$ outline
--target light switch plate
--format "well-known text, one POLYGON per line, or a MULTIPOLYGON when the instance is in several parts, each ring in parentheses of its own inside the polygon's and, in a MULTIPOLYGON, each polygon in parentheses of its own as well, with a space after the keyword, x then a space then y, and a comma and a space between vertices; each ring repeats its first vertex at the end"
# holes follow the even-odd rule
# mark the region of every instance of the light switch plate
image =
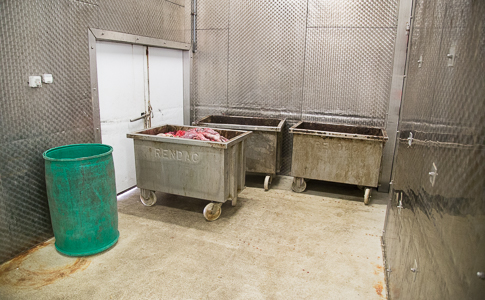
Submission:
POLYGON ((45 83, 51 83, 53 82, 53 78, 52 74, 43 74, 42 76, 44 84, 45 83))

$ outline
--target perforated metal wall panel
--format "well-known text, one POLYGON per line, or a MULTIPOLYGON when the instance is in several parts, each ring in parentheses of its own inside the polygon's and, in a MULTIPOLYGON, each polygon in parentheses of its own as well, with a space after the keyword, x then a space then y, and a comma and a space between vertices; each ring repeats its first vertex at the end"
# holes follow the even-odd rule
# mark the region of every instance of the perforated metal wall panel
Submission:
MULTIPOLYGON (((209 114, 223 114, 285 118, 293 124, 300 120, 306 120, 376 126, 384 127, 387 115, 397 23, 398 1, 349 1, 289 1, 219 1, 197 0, 197 29, 198 51, 194 56, 194 69, 196 73, 192 87, 192 107, 194 120, 209 114), (227 42, 223 37, 228 34, 227 42)), ((282 174, 290 174, 291 156, 291 135, 285 131, 283 143, 283 159, 282 174)))
POLYGON ((51 237, 52 233, 45 186, 43 151, 50 148, 67 144, 94 142, 88 39, 88 28, 99 28, 183 42, 190 23, 184 19, 190 17, 190 7, 186 12, 185 1, 190 6, 190 1, 177 0, 169 1, 98 1, 53 0, 32 2, 33 1, 0 1, 0 114, 0 263, 51 237), (28 76, 53 73, 54 82, 35 89, 28 87, 28 76))
POLYGON ((485 293, 484 281, 477 276, 477 272, 485 272, 485 258, 483 251, 485 244, 485 147, 485 81, 482 76, 485 65, 485 1, 451 1, 437 0, 431 1, 417 0, 415 4, 408 70, 399 128, 399 139, 393 179, 394 188, 388 213, 384 237, 390 299, 481 299, 485 293))

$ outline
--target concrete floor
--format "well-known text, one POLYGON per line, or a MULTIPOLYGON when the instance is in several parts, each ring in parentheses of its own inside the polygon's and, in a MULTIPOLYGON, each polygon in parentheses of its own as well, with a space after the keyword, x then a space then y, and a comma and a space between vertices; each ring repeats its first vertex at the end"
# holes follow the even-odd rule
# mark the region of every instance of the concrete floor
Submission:
POLYGON ((384 223, 387 194, 373 192, 370 206, 363 205, 363 192, 352 186, 310 181, 306 192, 299 194, 290 191, 291 177, 276 177, 270 191, 264 192, 262 188, 263 177, 248 177, 246 189, 240 194, 238 204, 233 208, 229 201, 223 205, 221 218, 214 222, 206 222, 201 213, 207 201, 157 193, 159 200, 153 207, 144 207, 138 199, 139 192, 135 189, 120 196, 118 201, 120 239, 113 248, 100 254, 83 258, 74 258, 61 255, 55 249, 51 240, 0 266, 0 299, 385 299, 386 295, 380 239, 384 223))

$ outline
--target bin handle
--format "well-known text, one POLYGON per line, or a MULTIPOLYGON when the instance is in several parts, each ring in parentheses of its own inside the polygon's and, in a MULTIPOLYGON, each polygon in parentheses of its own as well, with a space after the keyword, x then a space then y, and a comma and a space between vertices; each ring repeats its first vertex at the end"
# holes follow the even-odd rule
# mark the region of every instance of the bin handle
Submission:
POLYGON ((146 118, 146 116, 147 116, 145 112, 142 112, 140 117, 134 118, 135 119, 130 119, 130 122, 134 122, 141 119, 146 118))

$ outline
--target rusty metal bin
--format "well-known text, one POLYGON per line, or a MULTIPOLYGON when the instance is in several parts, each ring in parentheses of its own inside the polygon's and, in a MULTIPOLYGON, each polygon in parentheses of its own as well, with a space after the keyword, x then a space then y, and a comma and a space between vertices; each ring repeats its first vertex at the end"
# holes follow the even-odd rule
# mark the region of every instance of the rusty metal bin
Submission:
POLYGON ((215 130, 230 140, 226 142, 213 142, 170 137, 157 136, 157 134, 180 130, 187 130, 195 126, 165 125, 127 134, 127 138, 134 138, 134 147, 137 185, 140 189, 140 199, 143 204, 149 206, 155 204, 156 200, 155 191, 213 201, 204 208, 204 217, 211 221, 217 219, 221 213, 221 205, 228 200, 232 200, 232 206, 236 205, 238 193, 245 188, 245 140, 250 136, 252 132, 229 130, 215 130))
POLYGON ((300 122, 289 129, 293 136, 292 169, 291 173, 294 178, 292 188, 296 192, 303 192, 306 188, 305 179, 311 179, 358 185, 365 187, 364 203, 368 205, 370 194, 370 188, 377 187, 380 172, 383 147, 388 138, 385 130, 380 128, 329 124, 309 122, 300 122))
POLYGON ((250 173, 265 174, 264 189, 268 190, 274 175, 280 171, 281 159, 282 129, 286 119, 261 118, 253 117, 231 116, 211 115, 194 122, 194 125, 208 126, 214 128, 220 128, 251 131, 254 133, 247 139, 246 160, 246 171, 250 173))

